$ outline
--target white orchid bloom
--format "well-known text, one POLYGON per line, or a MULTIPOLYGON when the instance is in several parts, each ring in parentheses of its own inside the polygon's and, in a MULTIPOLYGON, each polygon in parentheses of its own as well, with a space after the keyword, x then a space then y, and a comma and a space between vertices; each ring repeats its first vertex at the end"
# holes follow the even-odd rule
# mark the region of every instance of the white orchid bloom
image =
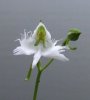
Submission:
POLYGON ((34 31, 32 35, 31 33, 30 35, 28 34, 32 32, 30 32, 26 33, 24 29, 24 34, 21 34, 21 39, 16 39, 19 40, 20 44, 20 46, 19 46, 15 49, 13 51, 14 55, 30 55, 34 54, 32 65, 32 68, 34 68, 37 64, 41 57, 41 56, 50 58, 57 59, 63 61, 68 61, 68 58, 66 57, 62 54, 65 50, 67 48, 66 46, 56 45, 58 41, 59 40, 53 40, 51 39, 51 35, 50 33, 42 22, 40 22, 34 31))

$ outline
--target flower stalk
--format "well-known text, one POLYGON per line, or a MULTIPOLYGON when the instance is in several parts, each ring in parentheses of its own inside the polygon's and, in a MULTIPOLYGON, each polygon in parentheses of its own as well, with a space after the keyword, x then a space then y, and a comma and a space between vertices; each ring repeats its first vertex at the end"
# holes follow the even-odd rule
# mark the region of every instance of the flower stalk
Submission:
POLYGON ((50 59, 47 64, 43 67, 41 71, 43 72, 54 60, 55 59, 50 59))
POLYGON ((33 61, 31 65, 30 66, 29 70, 25 79, 25 80, 29 80, 31 76, 32 72, 33 69, 37 66, 38 71, 37 74, 35 85, 34 91, 33 100, 37 100, 37 96, 40 80, 42 73, 42 72, 46 70, 46 69, 54 60, 55 59, 63 61, 68 61, 69 59, 62 53, 66 51, 66 49, 72 50, 76 50, 76 47, 72 47, 70 44, 71 41, 75 41, 78 40, 79 37, 81 33, 80 30, 79 30, 75 28, 71 29, 66 33, 68 33, 66 38, 64 40, 62 44, 63 45, 57 45, 58 40, 54 40, 51 38, 51 34, 50 33, 47 29, 45 25, 40 20, 40 22, 34 31, 33 34, 30 32, 26 32, 24 29, 24 34, 21 34, 21 39, 16 39, 19 40, 20 44, 20 46, 16 47, 17 48, 13 50, 14 55, 30 55, 34 54, 33 61), (42 67, 40 60, 41 56, 46 57, 50 59, 45 66, 42 67), (31 35, 28 34, 31 33, 31 35))
POLYGON ((31 63, 29 70, 25 79, 25 80, 29 80, 32 73, 32 65, 31 63))
POLYGON ((40 81, 41 73, 42 73, 39 69, 38 72, 36 80, 34 92, 33 99, 34 100, 38 99, 37 98, 38 89, 40 81))
POLYGON ((41 76, 43 71, 52 63, 54 59, 50 59, 46 65, 42 68, 41 66, 41 62, 39 61, 37 64, 38 71, 36 79, 34 91, 33 100, 37 100, 37 96, 39 85, 41 76))

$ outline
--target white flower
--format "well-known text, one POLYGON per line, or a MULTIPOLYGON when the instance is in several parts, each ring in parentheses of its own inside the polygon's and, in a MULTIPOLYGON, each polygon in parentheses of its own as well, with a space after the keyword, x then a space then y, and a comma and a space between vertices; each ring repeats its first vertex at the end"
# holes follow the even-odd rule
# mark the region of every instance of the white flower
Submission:
POLYGON ((20 44, 20 46, 19 46, 15 49, 13 51, 14 55, 30 55, 34 54, 32 65, 32 68, 34 68, 40 59, 41 57, 42 56, 50 58, 57 59, 63 61, 68 61, 68 58, 66 57, 62 54, 65 50, 67 47, 58 45, 56 45, 58 41, 59 40, 53 40, 51 39, 51 35, 45 26, 41 21, 34 31, 33 34, 31 32, 26 33, 25 29, 24 32, 24 34, 21 34, 21 39, 16 39, 19 40, 20 44), (29 34, 30 33, 30 36, 29 34))

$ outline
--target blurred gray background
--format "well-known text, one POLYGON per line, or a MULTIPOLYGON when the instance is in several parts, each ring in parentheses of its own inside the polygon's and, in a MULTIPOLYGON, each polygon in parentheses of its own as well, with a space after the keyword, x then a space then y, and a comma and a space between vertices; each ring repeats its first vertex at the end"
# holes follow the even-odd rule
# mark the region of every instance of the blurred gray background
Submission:
POLYGON ((53 38, 58 39, 65 38, 68 30, 73 27, 78 28, 81 30, 82 34, 80 38, 77 42, 73 43, 72 45, 76 46, 79 48, 74 52, 66 52, 65 55, 71 60, 68 62, 54 61, 44 73, 43 72, 42 78, 40 84, 39 92, 38 96, 38 100, 90 100, 90 1, 88 0, 0 0, 0 100, 32 100, 35 81, 37 69, 35 68, 33 71, 33 73, 30 81, 26 81, 24 80, 30 64, 32 61, 33 56, 14 56, 12 52, 18 45, 19 47, 19 42, 15 42, 13 41, 20 37, 20 33, 23 33, 24 29, 33 31, 36 27, 38 24, 40 19, 43 20, 46 26, 51 33, 52 37, 53 38))

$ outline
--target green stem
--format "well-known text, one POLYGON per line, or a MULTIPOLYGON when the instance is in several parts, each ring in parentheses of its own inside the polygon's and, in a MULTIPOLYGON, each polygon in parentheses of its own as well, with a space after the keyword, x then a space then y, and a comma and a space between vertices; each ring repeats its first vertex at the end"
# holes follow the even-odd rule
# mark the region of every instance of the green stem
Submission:
POLYGON ((25 79, 25 80, 29 80, 32 73, 32 65, 31 63, 29 70, 25 79))
POLYGON ((54 60, 55 59, 50 59, 48 63, 43 67, 41 71, 43 72, 54 60))
POLYGON ((65 46, 69 44, 70 40, 67 38, 63 41, 62 46, 65 46))
POLYGON ((36 80, 34 92, 33 99, 34 100, 38 99, 37 98, 38 89, 40 81, 41 73, 41 71, 38 71, 37 77, 36 80))

